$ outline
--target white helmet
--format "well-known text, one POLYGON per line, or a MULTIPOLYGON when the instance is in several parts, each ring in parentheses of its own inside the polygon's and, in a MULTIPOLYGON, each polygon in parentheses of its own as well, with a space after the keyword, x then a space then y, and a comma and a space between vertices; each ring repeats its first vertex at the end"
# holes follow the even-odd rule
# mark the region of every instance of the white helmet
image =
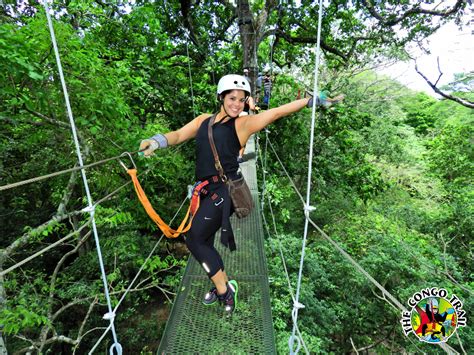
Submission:
POLYGON ((251 92, 251 88, 249 83, 247 79, 243 76, 235 74, 231 74, 223 76, 219 81, 217 88, 217 96, 228 90, 241 90, 245 91, 249 96, 251 92))
POLYGON ((431 298, 429 304, 430 302, 431 310, 438 309, 439 309, 439 303, 437 299, 435 298, 431 298))

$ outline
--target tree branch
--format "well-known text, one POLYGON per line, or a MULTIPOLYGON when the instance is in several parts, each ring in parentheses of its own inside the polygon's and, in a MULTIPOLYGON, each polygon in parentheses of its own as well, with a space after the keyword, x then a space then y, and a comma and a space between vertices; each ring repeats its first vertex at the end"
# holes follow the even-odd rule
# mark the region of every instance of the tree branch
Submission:
POLYGON ((350 337, 350 339, 351 345, 353 349, 356 353, 358 355, 359 355, 359 352, 355 346, 354 342, 353 341, 352 337, 350 337))
MULTIPOLYGON (((86 332, 84 334, 80 339, 81 342, 83 338, 84 338, 89 334, 95 331, 99 330, 103 331, 107 330, 107 327, 96 327, 91 329, 90 329, 86 332)), ((78 348, 80 344, 79 342, 73 349, 73 355, 75 355, 78 348)))
POLYGON ((23 108, 28 112, 32 114, 32 115, 41 119, 44 121, 48 122, 51 124, 59 126, 65 128, 71 128, 70 124, 68 123, 57 120, 44 115, 38 112, 29 109, 25 104, 23 108))
POLYGON ((254 28, 256 33, 257 47, 258 49, 258 44, 264 39, 267 37, 266 32, 264 32, 270 12, 274 9, 276 8, 277 4, 272 0, 266 0, 265 3, 264 7, 260 12, 255 20, 254 28))
POLYGON ((436 93, 440 95, 445 98, 458 103, 466 107, 470 108, 474 108, 474 102, 464 99, 448 94, 439 89, 436 85, 439 80, 443 74, 440 69, 439 64, 439 57, 438 59, 438 69, 440 73, 440 74, 436 82, 436 83, 433 84, 424 74, 419 71, 416 61, 415 62, 415 69, 416 71, 436 93))
POLYGON ((441 232, 438 235, 441 240, 443 244, 443 257, 444 265, 445 269, 443 273, 453 282, 461 288, 472 295, 474 294, 473 291, 459 283, 453 276, 449 273, 447 258, 448 257, 447 248, 448 245, 454 238, 449 241, 446 242, 441 232))
POLYGON ((180 0, 181 10, 181 11, 183 18, 184 26, 188 29, 190 36, 189 36, 191 40, 197 47, 201 47, 201 44, 196 33, 195 27, 193 21, 191 14, 190 15, 191 0, 180 0))
MULTIPOLYGON (((92 233, 90 229, 76 245, 74 249, 63 255, 63 256, 58 262, 55 268, 51 277, 50 286, 48 301, 48 310, 47 315, 48 319, 52 319, 52 312, 54 300, 56 281, 57 275, 61 267, 70 255, 75 254, 86 240, 89 238, 92 233)), ((39 351, 41 353, 44 347, 51 326, 49 325, 44 326, 41 332, 40 338, 41 344, 39 351)))
POLYGON ((388 339, 390 334, 393 333, 394 329, 399 325, 396 323, 388 331, 386 335, 387 336, 382 336, 382 338, 378 340, 374 343, 364 347, 357 349, 356 350, 357 354, 359 352, 364 352, 374 347, 388 339))
POLYGON ((26 233, 17 239, 6 248, 0 251, 0 269, 2 268, 4 263, 6 259, 18 249, 22 248, 24 246, 29 242, 31 238, 35 237, 36 235, 40 235, 41 233, 49 228, 54 226, 58 223, 70 217, 72 214, 60 214, 53 216, 50 220, 35 228, 26 233))
POLYGON ((219 41, 224 41, 229 42, 225 40, 225 39, 228 29, 230 28, 237 18, 238 17, 234 14, 235 15, 230 16, 226 22, 222 25, 220 26, 221 30, 217 35, 212 38, 212 42, 215 43, 216 43, 219 41))
POLYGON ((457 12, 462 6, 465 0, 457 0, 452 8, 439 11, 435 10, 425 9, 418 4, 406 11, 400 16, 392 19, 386 19, 376 11, 371 1, 361 0, 362 5, 364 5, 372 16, 379 21, 379 23, 385 26, 394 26, 398 24, 408 17, 419 14, 423 14, 442 17, 447 17, 457 12))
POLYGON ((81 325, 78 332, 78 336, 77 338, 79 342, 81 341, 83 337, 87 334, 87 332, 82 335, 84 331, 84 329, 88 319, 89 319, 93 309, 98 302, 98 297, 95 297, 94 301, 90 304, 88 311, 85 316, 81 325))
MULTIPOLYGON (((54 336, 46 340, 45 345, 46 345, 57 342, 62 342, 67 343, 73 345, 77 345, 77 340, 61 335, 57 336, 54 336)), ((33 343, 32 345, 25 348, 21 349, 13 354, 17 354, 30 353, 31 351, 38 350, 38 346, 37 348, 38 343, 33 343)))
MULTIPOLYGON (((98 295, 87 297, 71 301, 57 310, 55 313, 48 316, 50 324, 43 328, 49 328, 48 332, 55 320, 65 311, 79 304, 91 301, 91 303, 88 308, 88 311, 83 320, 79 329, 78 335, 76 339, 72 339, 61 335, 54 334, 53 337, 46 339, 40 339, 35 341, 25 338, 22 339, 31 343, 32 345, 24 348, 16 352, 19 354, 35 350, 42 351, 45 346, 55 342, 63 342, 75 345, 76 350, 82 340, 91 330, 86 331, 83 335, 81 335, 85 329, 85 325, 93 309, 98 304, 98 295)), ((168 295, 169 294, 175 295, 176 294, 163 288, 157 283, 152 283, 131 289, 127 292, 139 292, 154 288, 159 289, 171 303, 171 300, 168 295)), ((125 290, 115 291, 109 293, 112 296, 124 294, 125 290)))
MULTIPOLYGON (((277 31, 279 37, 280 37, 286 40, 287 42, 292 43, 314 44, 317 43, 317 38, 313 37, 293 37, 287 34, 279 28, 277 31)), ((345 63, 349 60, 348 56, 335 48, 328 45, 323 41, 325 40, 321 40, 320 44, 321 48, 325 51, 333 54, 339 57, 344 60, 345 63)))

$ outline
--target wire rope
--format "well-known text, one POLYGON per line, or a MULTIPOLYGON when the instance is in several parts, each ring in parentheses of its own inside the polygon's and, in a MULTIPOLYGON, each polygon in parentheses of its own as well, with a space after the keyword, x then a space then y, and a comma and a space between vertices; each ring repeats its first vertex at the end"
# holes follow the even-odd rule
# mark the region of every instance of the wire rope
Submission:
MULTIPOLYGON (((118 340, 114 324, 114 320, 108 287, 107 278, 103 261, 98 233, 94 215, 95 211, 93 207, 92 199, 88 184, 87 177, 84 169, 81 169, 81 173, 87 198, 93 233, 96 245, 100 269, 108 308, 109 312, 108 316, 112 331, 114 342, 109 351, 112 355, 115 349, 119 355, 122 355, 122 347, 118 340)), ((55 55, 57 65, 64 97, 71 128, 76 149, 77 156, 80 166, 83 166, 82 156, 77 134, 75 123, 71 107, 67 88, 63 73, 62 66, 53 26, 48 5, 47 0, 43 0, 43 4, 45 9, 47 20, 55 55)))
MULTIPOLYGON (((298 274, 298 279, 297 283, 295 300, 292 313, 293 321, 293 330, 291 335, 288 340, 290 355, 297 354, 300 348, 301 339, 298 339, 298 343, 295 350, 294 343, 297 338, 295 334, 298 318, 298 313, 299 309, 304 308, 304 305, 299 302, 299 298, 301 286, 303 267, 305 255, 305 250, 308 232, 309 218, 309 212, 313 209, 310 205, 311 191, 312 161, 313 153, 314 136, 316 109, 315 103, 312 108, 311 123, 310 144, 309 148, 308 169, 307 189, 306 200, 304 207, 305 218, 304 231, 300 261, 300 266, 298 274)), ((319 0, 319 11, 317 36, 316 59, 314 73, 314 93, 318 93, 318 74, 320 55, 320 45, 322 16, 322 0, 319 0)))
POLYGON ((186 50, 188 61, 188 72, 190 84, 191 97, 192 101, 193 112, 193 116, 196 117, 197 115, 195 107, 195 103, 193 91, 192 73, 191 68, 191 59, 189 53, 189 43, 188 45, 189 39, 187 39, 186 42, 186 50))
POLYGON ((92 163, 84 165, 82 163, 78 166, 71 168, 44 175, 21 181, 6 185, 0 186, 0 191, 6 190, 20 186, 39 181, 71 172, 76 172, 74 171, 82 170, 99 165, 103 164, 110 161, 119 159, 128 153, 131 154, 138 153, 136 152, 125 152, 120 155, 114 157, 108 158, 92 163))
MULTIPOLYGON (((135 276, 118 302, 113 311, 115 313, 131 289, 134 283, 138 278, 148 261, 154 253, 160 242, 163 240, 164 234, 162 234, 158 241, 157 241, 140 268, 135 276)), ((90 349, 89 354, 92 354, 93 352, 111 329, 111 324, 103 333, 91 350, 90 349)), ((181 204, 181 205, 169 223, 171 224, 177 216, 182 208, 184 204, 187 199, 187 196, 181 204)))
MULTIPOLYGON (((406 307, 400 302, 387 290, 377 281, 359 264, 337 243, 331 238, 313 221, 308 217, 306 217, 310 224, 327 240, 358 270, 392 302, 389 302, 385 299, 389 304, 396 306, 399 310, 403 311, 407 311, 406 307)), ((285 168, 279 156, 277 160, 278 160, 291 184, 297 193, 301 195, 296 186, 293 179, 285 168)), ((457 354, 457 352, 446 343, 441 343, 440 346, 446 353, 451 354, 457 354)), ((278 156, 277 152, 273 149, 275 156, 278 156)), ((270 146, 272 146, 271 141, 269 141, 270 146)), ((304 200, 302 200, 303 206, 304 204, 304 200)))

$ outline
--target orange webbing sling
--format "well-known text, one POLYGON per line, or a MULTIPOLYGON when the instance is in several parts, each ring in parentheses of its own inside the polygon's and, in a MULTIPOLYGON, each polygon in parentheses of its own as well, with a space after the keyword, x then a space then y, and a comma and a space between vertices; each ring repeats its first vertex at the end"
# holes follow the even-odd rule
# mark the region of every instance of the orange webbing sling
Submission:
POLYGON ((163 221, 153 208, 138 180, 137 175, 137 169, 128 169, 127 172, 131 177, 138 197, 141 203, 149 216, 157 225, 166 237, 171 238, 176 238, 181 234, 187 232, 191 228, 193 217, 198 209, 200 200, 199 197, 199 193, 195 190, 192 197, 190 205, 185 216, 177 230, 173 229, 167 224, 163 221), (186 226, 186 221, 188 223, 186 226))

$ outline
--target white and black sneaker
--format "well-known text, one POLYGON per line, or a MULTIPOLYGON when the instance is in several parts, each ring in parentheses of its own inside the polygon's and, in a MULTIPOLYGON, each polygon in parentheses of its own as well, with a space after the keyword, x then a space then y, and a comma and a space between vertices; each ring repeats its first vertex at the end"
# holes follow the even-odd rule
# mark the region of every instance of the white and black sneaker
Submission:
POLYGON ((207 292, 202 301, 202 303, 205 305, 211 305, 218 301, 218 295, 216 287, 213 287, 213 289, 212 287, 208 293, 207 292))
POLYGON ((230 280, 227 285, 227 292, 223 295, 218 295, 219 300, 224 304, 224 308, 227 314, 232 314, 235 309, 237 305, 238 283, 234 280, 230 280))

